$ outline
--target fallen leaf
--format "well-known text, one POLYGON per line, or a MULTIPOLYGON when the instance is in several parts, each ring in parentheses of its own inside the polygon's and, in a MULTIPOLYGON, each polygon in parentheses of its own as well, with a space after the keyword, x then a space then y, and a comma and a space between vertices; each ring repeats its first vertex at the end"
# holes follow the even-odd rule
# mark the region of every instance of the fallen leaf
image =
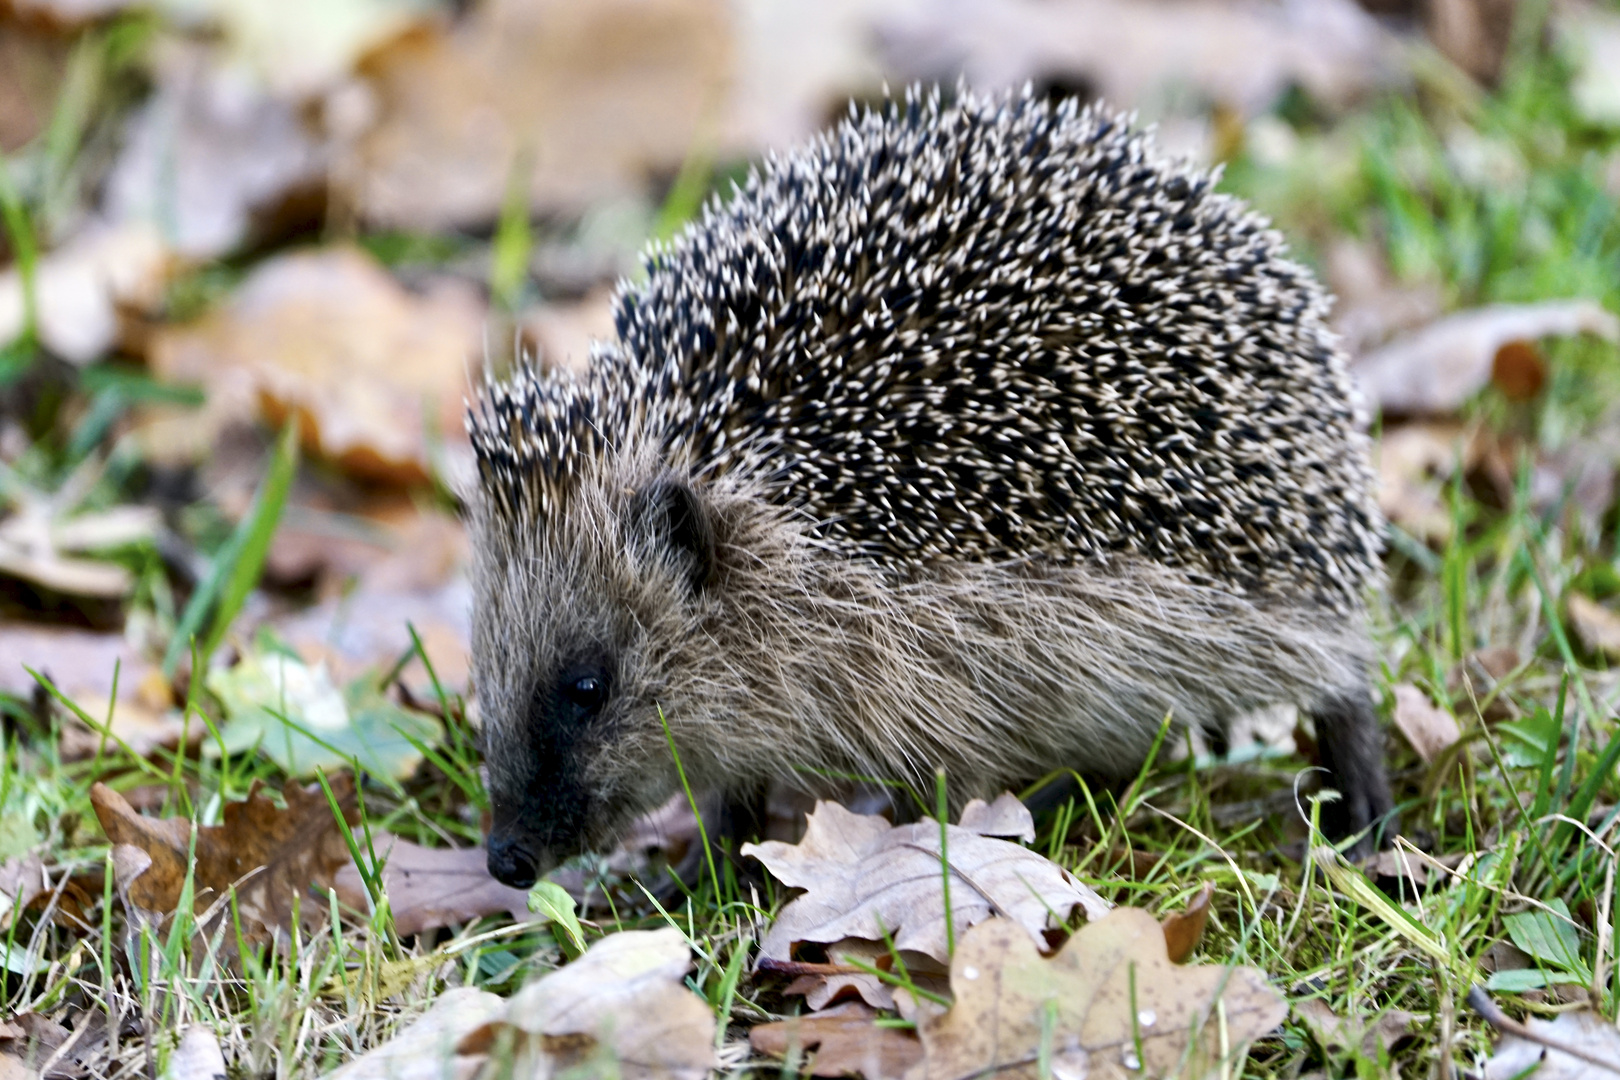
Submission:
POLYGON ((0 23, 0 150, 10 155, 41 134, 50 120, 59 95, 73 42, 70 38, 47 27, 8 18, 0 23))
POLYGON ((1503 347, 1515 342, 1532 342, 1545 338, 1591 334, 1613 341, 1620 338, 1620 320, 1593 300, 1569 300, 1517 305, 1496 305, 1456 313, 1358 358, 1352 370, 1368 402, 1387 413, 1451 414, 1489 381, 1496 356, 1503 347))
MULTIPOLYGON (((464 440, 461 411, 467 364, 482 351, 483 305, 465 286, 441 280, 420 296, 408 292, 370 257, 357 249, 340 247, 286 254, 263 261, 228 301, 193 324, 157 330, 148 357, 155 372, 169 381, 199 383, 207 387, 214 424, 262 413, 276 427, 290 414, 298 414, 307 449, 360 478, 398 484, 426 483, 430 472, 430 430, 452 440, 464 440)), ((195 451, 201 457, 217 432, 198 428, 195 451)))
POLYGON ((1032 844, 1036 837, 1033 817, 1027 807, 1012 793, 1003 793, 992 804, 974 798, 964 807, 959 818, 958 827, 972 833, 988 837, 1015 838, 1032 844))
MULTIPOLYGON (((1604 1074, 1593 1063, 1513 1034, 1505 1034, 1484 1069, 1485 1080, 1512 1080, 1532 1075, 1535 1080, 1594 1080, 1604 1074)), ((1598 1061, 1620 1062, 1620 1029, 1605 1018, 1589 1010, 1563 1012, 1551 1021, 1531 1016, 1525 1024, 1531 1032, 1561 1044, 1583 1050, 1598 1061)), ((1620 1070, 1612 1070, 1614 1075, 1620 1076, 1620 1070)))
POLYGON ((1459 67, 1481 83, 1493 86, 1499 78, 1512 36, 1518 0, 1430 0, 1424 5, 1425 23, 1428 36, 1438 50, 1459 67))
POLYGON ((1446 750, 1461 738, 1461 730, 1456 720, 1449 711, 1437 707, 1423 691, 1409 684, 1401 684, 1394 687, 1395 705, 1393 720, 1396 726, 1425 763, 1432 763, 1446 750))
MULTIPOLYGON (((271 622, 272 630, 309 664, 328 663, 336 681, 349 682, 367 671, 387 671, 413 646, 410 631, 414 627, 442 685, 449 693, 466 690, 470 675, 470 590, 465 580, 457 578, 442 587, 423 591, 374 587, 364 580, 352 592, 271 622)), ((412 691, 432 693, 420 661, 415 660, 401 673, 411 678, 412 691)))
MULTIPOLYGON (((760 956, 788 961, 794 944, 805 941, 827 943, 851 937, 875 941, 890 933, 895 948, 920 952, 946 963, 949 955, 943 902, 939 825, 931 820, 897 827, 877 815, 855 815, 834 802, 820 802, 808 819, 804 839, 796 846, 777 841, 743 845, 742 854, 755 856, 783 885, 807 890, 784 909, 761 944, 760 956)), ((1013 919, 1039 942, 1052 917, 1062 920, 1078 905, 1094 920, 1108 910, 1107 903, 1057 865, 1027 848, 951 825, 947 841, 951 870, 951 915, 956 934, 996 913, 1013 919)))
POLYGON ((83 698, 105 702, 111 694, 116 671, 121 700, 134 692, 153 668, 123 634, 0 619, 0 685, 0 691, 26 699, 34 693, 38 684, 28 668, 47 676, 70 700, 83 698))
POLYGON ((882 82, 885 73, 877 30, 879 20, 893 9, 885 0, 824 0, 811 4, 784 4, 769 0, 746 0, 736 5, 736 71, 725 112, 722 145, 742 153, 757 153, 759 149, 793 145, 816 134, 852 98, 860 98, 882 82))
POLYGON ((1485 673, 1494 681, 1500 681, 1516 671, 1522 662, 1517 648, 1509 645, 1497 645, 1480 649, 1473 654, 1473 659, 1485 673))
MULTIPOLYGON (((146 308, 160 296, 173 268, 172 258, 155 227, 133 222, 114 226, 102 223, 93 224, 41 259, 35 277, 37 331, 41 342, 61 358, 82 367, 108 354, 119 340, 121 308, 146 308)), ((25 322, 25 299, 21 274, 14 266, 0 273, 0 344, 10 342, 21 333, 25 322)))
POLYGON ((1189 959, 1200 941, 1207 922, 1210 901, 1214 891, 1214 884, 1207 882, 1198 894, 1194 896, 1183 911, 1168 915, 1161 922, 1167 949, 1167 954, 1172 963, 1183 964, 1189 959))
MULTIPOLYGON (((797 976, 781 991, 786 995, 803 995, 806 1006, 813 1011, 824 1010, 829 1004, 854 994, 872 1008, 906 1011, 909 995, 897 994, 894 986, 862 967, 874 967, 882 971, 893 971, 894 957, 886 942, 848 938, 826 946, 827 962, 777 961, 763 956, 758 963, 758 971, 797 976)), ((948 971, 943 964, 924 954, 909 950, 900 953, 899 958, 912 982, 921 990, 942 995, 949 994, 948 971)))
POLYGON ((213 22, 223 40, 222 54, 236 67, 251 72, 277 96, 290 101, 303 100, 341 85, 362 57, 419 24, 435 8, 426 0, 281 0, 269 4, 246 0, 156 0, 153 6, 177 20, 193 24, 199 21, 213 22))
POLYGON ((38 854, 9 858, 0 863, 0 933, 8 929, 16 913, 27 909, 50 887, 43 862, 38 854))
POLYGON ((1443 543, 1451 534, 1454 525, 1445 486, 1460 464, 1467 468, 1471 440, 1459 424, 1415 423, 1389 427, 1373 449, 1378 479, 1377 498, 1385 517, 1422 542, 1443 543))
POLYGON ((649 175, 678 168, 699 138, 702 124, 721 107, 731 69, 732 19, 728 5, 717 0, 494 0, 477 6, 453 26, 439 24, 375 52, 364 65, 376 105, 377 123, 357 141, 338 174, 353 181, 355 201, 364 217, 377 224, 432 230, 494 221, 520 167, 532 210, 572 213, 610 197, 640 193, 649 175))
MULTIPOLYGON (((105 205, 113 220, 162 230, 162 236, 177 254, 197 262, 233 252, 277 217, 276 210, 297 201, 318 203, 325 193, 327 154, 316 134, 307 128, 295 102, 273 96, 252 72, 221 57, 216 47, 170 39, 154 50, 155 91, 126 123, 122 149, 107 180, 105 205)), ((252 5, 268 13, 284 5, 252 5)))
POLYGON ((545 367, 584 372, 588 366, 592 341, 612 341, 616 335, 610 290, 600 289, 581 301, 570 303, 547 303, 524 315, 519 326, 526 340, 533 345, 538 359, 545 367))
POLYGON ((1360 355, 1402 333, 1407 333, 1432 322, 1443 313, 1443 290, 1437 283, 1398 279, 1392 271, 1379 244, 1341 235, 1329 242, 1325 255, 1325 281, 1336 298, 1331 321, 1350 356, 1360 355))
POLYGON ((1601 654, 1612 660, 1620 657, 1620 616, 1588 597, 1573 592, 1567 597, 1566 606, 1570 621, 1582 643, 1589 652, 1601 654))
POLYGON ((1492 360, 1490 381, 1508 399, 1514 401, 1528 401, 1538 396, 1546 381, 1547 375, 1546 361, 1538 345, 1531 341, 1518 340, 1508 342, 1498 348, 1492 360))
POLYGON ((1410 1035, 1417 1017, 1412 1013, 1402 1010, 1385 1010, 1369 1021, 1340 1017, 1323 1001, 1314 998, 1293 1002, 1293 1011, 1325 1051, 1331 1054, 1350 1052, 1375 1065, 1386 1059, 1390 1051, 1410 1035))
MULTIPOLYGON (((61 1025, 35 1012, 23 1012, 0 1024, 0 1080, 8 1078, 34 1078, 40 1076, 40 1070, 71 1037, 71 1033, 61 1025)), ((59 1062, 44 1074, 50 1080, 64 1080, 77 1074, 72 1061, 59 1062)))
MULTIPOLYGON (((207 734, 207 726, 194 716, 188 726, 183 709, 174 707, 165 699, 160 700, 142 693, 139 682, 133 687, 121 681, 119 699, 110 705, 106 695, 67 695, 72 701, 97 723, 95 728, 86 725, 75 716, 69 716, 64 722, 58 748, 64 760, 82 760, 121 746, 136 756, 147 757, 162 749, 174 750, 185 739, 189 748, 195 748, 207 734)), ((140 668, 132 668, 128 677, 134 682, 140 668)), ((161 670, 152 672, 161 682, 161 670)))
POLYGON ((423 760, 420 745, 434 746, 443 738, 443 727, 436 719, 395 705, 378 689, 376 675, 361 675, 342 688, 335 685, 323 665, 311 666, 279 652, 251 652, 232 668, 209 672, 207 686, 220 700, 227 715, 218 744, 205 744, 212 752, 241 753, 257 747, 294 777, 310 777, 318 770, 333 771, 355 763, 368 772, 402 779, 411 775, 423 760))
POLYGON ((160 1075, 160 1080, 225 1080, 227 1072, 222 1051, 215 1035, 205 1025, 193 1023, 185 1029, 177 1046, 170 1056, 166 1067, 160 1075))
POLYGON ((690 964, 690 952, 684 936, 672 927, 653 931, 627 931, 601 938, 567 967, 528 984, 511 999, 505 1023, 535 1038, 537 1050, 554 1071, 607 1061, 617 1063, 618 1075, 625 1080, 701 1080, 716 1065, 714 1016, 706 1001, 685 986, 684 979, 690 964))
POLYGON ((715 1020, 707 1003, 684 985, 691 954, 681 933, 669 928, 654 931, 627 931, 602 938, 564 968, 529 983, 508 1002, 484 991, 464 987, 445 993, 428 1012, 393 1039, 327 1076, 328 1080, 470 1080, 487 1066, 492 1049, 503 1046, 513 1055, 512 1075, 543 1078, 583 1066, 594 1076, 604 1067, 623 1080, 700 1080, 715 1064, 715 1020))
POLYGON ((938 80, 964 73, 970 85, 1017 86, 1033 79, 1079 85, 1120 107, 1144 106, 1187 91, 1254 116, 1267 111, 1290 85, 1302 86, 1314 101, 1343 104, 1399 77, 1403 67, 1395 40, 1351 0, 1326 0, 1305 4, 1249 4, 1218 0, 1145 3, 1140 0, 1061 0, 1039 3, 1023 0, 959 0, 908 6, 876 23, 883 61, 901 79, 938 80))
MULTIPOLYGON (((319 920, 331 917, 324 898, 338 870, 351 861, 348 849, 321 786, 288 784, 282 792, 285 808, 278 807, 255 785, 247 800, 224 805, 222 825, 195 827, 194 895, 196 912, 204 912, 234 886, 245 935, 254 940, 290 929, 295 904, 299 904, 305 919, 319 920)), ((153 819, 137 814, 117 792, 98 782, 90 791, 96 815, 114 848, 115 877, 127 904, 163 919, 177 909, 185 882, 194 826, 184 818, 153 819)), ((351 824, 356 821, 352 779, 342 774, 330 780, 333 791, 351 824)))
POLYGON ((950 967, 955 1002, 947 1013, 918 1022, 925 1060, 908 1074, 908 1080, 929 1080, 988 1074, 1033 1080, 1044 1044, 1052 1077, 1122 1078, 1141 1073, 1208 1078, 1245 1056, 1249 1043, 1273 1030, 1287 1016, 1287 1005, 1257 969, 1216 964, 1181 966, 1170 963, 1160 923, 1140 909, 1118 908, 1081 928, 1052 959, 1042 958, 1026 931, 1006 919, 994 919, 971 928, 961 940, 950 967))
POLYGON ((921 1060, 922 1048, 914 1032, 875 1025, 876 1010, 862 1003, 847 1003, 817 1014, 757 1025, 749 1031, 749 1043, 755 1052, 784 1060, 795 1054, 801 1070, 815 1076, 832 1077, 859 1075, 874 1080, 899 1077, 921 1060))
POLYGON ((1562 52, 1573 61, 1573 76, 1570 83, 1570 95, 1577 110, 1585 120, 1595 125, 1613 128, 1620 125, 1620 18, 1614 12, 1590 5, 1558 7, 1553 14, 1552 23, 1562 52))
MULTIPOLYGON (((470 921, 487 915, 505 913, 520 923, 534 918, 528 907, 528 893, 497 882, 488 872, 486 850, 479 848, 426 848, 386 833, 374 833, 372 842, 378 857, 385 861, 383 878, 397 934, 404 936, 470 921)), ((333 879, 340 901, 359 910, 365 910, 368 900, 363 881, 351 861, 340 868, 333 879)))
MULTIPOLYGON (((21 1060, 28 1067, 31 1076, 36 1068, 43 1068, 42 1080, 85 1080, 93 1071, 85 1066, 96 1059, 97 1052, 107 1041, 106 1013, 91 1008, 80 1010, 71 1030, 44 1014, 29 1012, 15 1013, 7 1023, 0 1023, 0 1062, 21 1060)), ((6 1073, 0 1066, 0 1077, 6 1073)))
POLYGON ((152 542, 161 525, 161 517, 154 508, 129 505, 93 510, 82 505, 104 472, 104 461, 89 457, 50 491, 37 488, 8 472, 0 486, 0 504, 12 512, 0 520, 0 575, 15 576, 61 594, 105 600, 123 599, 133 588, 133 575, 119 562, 79 556, 152 542))
POLYGON ((467 1036, 501 1019, 507 1008, 507 1001, 494 994, 470 986, 448 989, 435 999, 431 1008, 397 1034, 360 1057, 326 1075, 325 1080, 471 1080, 488 1058, 482 1051, 459 1055, 457 1048, 467 1036))

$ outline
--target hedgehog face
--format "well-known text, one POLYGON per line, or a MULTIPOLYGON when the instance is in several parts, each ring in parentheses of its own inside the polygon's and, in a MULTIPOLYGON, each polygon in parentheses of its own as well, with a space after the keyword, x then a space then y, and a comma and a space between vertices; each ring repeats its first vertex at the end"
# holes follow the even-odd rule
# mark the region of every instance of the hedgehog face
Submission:
POLYGON ((639 485, 581 483, 545 522, 524 532, 474 513, 475 551, 474 667, 484 726, 485 757, 493 823, 489 841, 489 869, 497 879, 523 889, 564 858, 606 846, 634 813, 657 805, 677 783, 658 711, 680 709, 680 692, 654 642, 677 640, 690 630, 692 612, 710 571, 713 546, 706 512, 696 491, 684 481, 664 474, 639 485))

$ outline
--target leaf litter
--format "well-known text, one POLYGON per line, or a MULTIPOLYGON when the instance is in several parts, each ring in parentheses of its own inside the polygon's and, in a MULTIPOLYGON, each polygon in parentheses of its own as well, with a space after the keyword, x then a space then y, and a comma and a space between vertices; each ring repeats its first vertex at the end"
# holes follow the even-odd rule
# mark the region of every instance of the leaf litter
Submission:
MULTIPOLYGON (((189 881, 198 915, 216 908, 233 888, 245 935, 250 941, 281 936, 292 928, 296 910, 306 922, 317 923, 330 916, 323 898, 339 870, 352 856, 322 787, 289 784, 280 792, 285 806, 278 806, 256 784, 246 800, 224 805, 222 825, 196 826, 188 818, 155 819, 141 815, 114 789, 97 782, 90 794, 97 817, 112 844, 116 882, 128 905, 162 923, 178 909, 189 881)), ((351 779, 341 776, 332 778, 332 792, 350 825, 358 822, 351 779)))
POLYGON ((672 927, 651 931, 624 931, 601 938, 565 968, 530 982, 508 1001, 485 991, 463 988, 444 993, 425 1015, 389 1042, 328 1075, 328 1080, 438 1080, 448 1063, 451 1077, 471 1077, 502 1059, 516 1078, 539 1080, 571 1070, 615 1069, 621 1080, 701 1080, 715 1064, 715 1019, 707 1003, 683 983, 692 958, 685 937, 672 927))
POLYGON ((1287 1004, 1258 969, 1243 966, 1173 965, 1168 956, 1163 928, 1150 914, 1136 908, 1118 908, 1085 925, 1050 959, 1043 957, 1025 930, 1009 919, 995 918, 969 929, 951 961, 951 984, 956 999, 948 1011, 918 1020, 924 1060, 907 1073, 907 1080, 951 1080, 990 1073, 1010 1078, 1175 1075, 1191 1078, 1222 1075, 1246 1054, 1249 1043, 1275 1029, 1287 1017, 1287 1004))
POLYGON ((793 846, 780 841, 743 845, 742 854, 755 856, 783 884, 806 891, 785 907, 761 943, 762 959, 791 961, 795 945, 806 942, 829 944, 853 937, 875 942, 890 938, 895 949, 920 953, 946 964, 950 938, 995 914, 1011 919, 1042 945, 1047 930, 1061 925, 1078 906, 1090 920, 1101 917, 1110 905, 1066 871, 1026 847, 975 830, 1023 836, 1034 834, 1029 812, 1007 794, 993 808, 970 804, 961 815, 968 825, 947 825, 946 840, 950 870, 951 929, 942 902, 941 827, 931 819, 896 827, 880 816, 855 814, 836 803, 820 802, 808 818, 803 841, 793 846))

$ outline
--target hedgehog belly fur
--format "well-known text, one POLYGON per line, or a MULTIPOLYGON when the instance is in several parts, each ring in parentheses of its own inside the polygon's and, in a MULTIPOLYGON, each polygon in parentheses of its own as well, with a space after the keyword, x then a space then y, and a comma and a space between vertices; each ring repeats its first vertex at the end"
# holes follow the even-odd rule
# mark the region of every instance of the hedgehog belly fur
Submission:
POLYGON ((1220 728, 1234 715, 1264 705, 1290 702, 1307 711, 1333 690, 1363 691, 1369 644, 1362 621, 1312 603, 1257 602, 1144 561, 1121 560, 1108 568, 1027 563, 937 563, 901 578, 868 558, 832 551, 756 503, 735 508, 758 519, 749 550, 760 551, 763 529, 780 531, 763 545, 787 557, 738 560, 717 586, 725 603, 664 662, 671 671, 727 672, 735 697, 671 691, 676 701, 714 700, 715 714, 670 715, 705 782, 724 787, 741 777, 777 776, 805 783, 804 768, 901 779, 926 792, 937 767, 946 769, 955 799, 994 795, 1066 766, 1117 778, 1138 769, 1166 717, 1175 725, 1220 728))

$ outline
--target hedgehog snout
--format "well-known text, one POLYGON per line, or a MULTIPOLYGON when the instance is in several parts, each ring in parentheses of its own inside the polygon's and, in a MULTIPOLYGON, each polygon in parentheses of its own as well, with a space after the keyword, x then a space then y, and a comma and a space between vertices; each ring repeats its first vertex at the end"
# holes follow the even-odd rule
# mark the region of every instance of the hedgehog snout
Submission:
POLYGON ((539 876, 540 864, 535 851, 522 837, 509 832, 495 832, 489 837, 487 865, 490 874, 499 881, 514 888, 527 889, 533 886, 539 876))

